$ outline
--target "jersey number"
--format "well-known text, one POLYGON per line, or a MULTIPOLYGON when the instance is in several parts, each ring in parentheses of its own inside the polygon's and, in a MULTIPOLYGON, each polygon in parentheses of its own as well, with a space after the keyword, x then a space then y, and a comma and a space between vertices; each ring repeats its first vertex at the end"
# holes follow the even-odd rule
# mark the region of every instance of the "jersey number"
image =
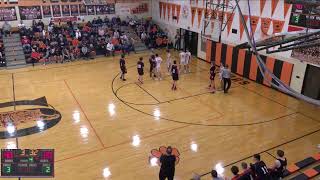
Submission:
POLYGON ((268 170, 266 166, 265 166, 261 167, 261 168, 264 174, 267 174, 268 172, 268 170))

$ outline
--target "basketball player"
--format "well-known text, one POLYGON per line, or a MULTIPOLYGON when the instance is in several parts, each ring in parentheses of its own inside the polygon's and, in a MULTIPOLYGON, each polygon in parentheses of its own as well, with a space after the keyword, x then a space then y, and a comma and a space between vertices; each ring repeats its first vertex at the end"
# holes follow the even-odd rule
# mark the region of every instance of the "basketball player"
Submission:
POLYGON ((167 51, 167 70, 170 75, 170 72, 172 64, 171 54, 169 48, 167 51))
POLYGON ((184 70, 185 72, 185 62, 186 58, 185 57, 186 55, 184 51, 181 51, 179 55, 180 57, 180 70, 183 71, 184 70))
POLYGON ((230 90, 231 84, 231 72, 229 68, 228 69, 228 65, 226 65, 222 72, 222 76, 224 85, 223 91, 224 89, 224 93, 228 93, 229 88, 230 90))
POLYGON ((189 65, 191 62, 191 54, 188 49, 187 51, 186 49, 185 54, 186 61, 185 59, 186 67, 185 66, 186 70, 185 71, 189 73, 190 73, 190 70, 189 65))
POLYGON ((273 167, 272 166, 273 172, 271 173, 274 178, 275 179, 279 179, 283 178, 284 174, 284 172, 286 169, 287 164, 287 160, 284 155, 284 151, 280 150, 278 150, 277 153, 277 161, 276 159, 275 163, 273 167))
POLYGON ((143 59, 144 58, 140 57, 138 62, 137 63, 137 69, 139 77, 138 75, 138 81, 142 84, 143 84, 143 80, 144 70, 144 66, 143 59))
POLYGON ((124 57, 126 56, 122 55, 121 54, 120 62, 120 66, 121 74, 120 79, 124 81, 126 81, 125 76, 125 75, 127 72, 126 65, 124 57))
POLYGON ((268 168, 267 168, 266 164, 262 161, 260 156, 259 154, 255 154, 253 157, 254 160, 254 164, 250 164, 252 170, 254 174, 254 179, 259 180, 270 180, 271 178, 269 174, 268 168))
POLYGON ((179 69, 177 65, 177 63, 174 59, 173 64, 171 67, 171 73, 173 81, 172 90, 177 90, 177 82, 179 79, 179 69))
POLYGON ((214 62, 211 63, 210 74, 210 83, 209 88, 211 93, 215 93, 215 85, 214 81, 216 73, 215 70, 215 66, 214 62))
POLYGON ((155 58, 156 64, 156 75, 158 79, 158 80, 162 80, 161 68, 161 64, 163 60, 162 59, 157 53, 155 58))
POLYGON ((155 59, 155 55, 151 55, 149 59, 150 67, 150 77, 154 79, 155 75, 155 68, 156 64, 155 59))
POLYGON ((160 159, 160 166, 161 164, 159 175, 159 180, 166 180, 164 179, 168 178, 168 180, 173 180, 174 178, 175 170, 175 166, 176 158, 173 154, 172 156, 172 150, 171 146, 168 146, 167 151, 166 149, 166 154, 161 156, 160 159))

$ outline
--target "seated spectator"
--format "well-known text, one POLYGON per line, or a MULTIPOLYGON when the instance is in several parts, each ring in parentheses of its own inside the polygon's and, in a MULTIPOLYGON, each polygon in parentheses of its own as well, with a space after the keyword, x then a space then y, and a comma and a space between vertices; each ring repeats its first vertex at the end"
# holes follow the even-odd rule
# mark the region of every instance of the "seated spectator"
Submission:
POLYGON ((248 166, 246 162, 242 162, 241 165, 243 172, 241 174, 241 180, 249 180, 253 179, 252 175, 252 171, 249 167, 248 169, 248 166))
POLYGON ((212 180, 223 180, 223 178, 218 177, 218 174, 216 170, 212 170, 211 173, 212 180))
POLYGON ((239 168, 237 166, 233 166, 231 167, 231 171, 233 175, 233 176, 231 180, 236 180, 240 179, 241 175, 240 177, 239 170, 239 168))
POLYGON ((37 53, 37 49, 32 49, 31 58, 31 62, 34 67, 34 64, 38 62, 39 62, 40 58, 41 60, 41 55, 38 51, 37 53))
POLYGON ((5 37, 7 37, 8 33, 10 37, 11 35, 12 28, 11 25, 7 22, 9 21, 5 21, 5 23, 3 25, 2 29, 5 37))
POLYGON ((255 154, 253 157, 254 164, 251 164, 251 169, 253 172, 254 179, 261 180, 269 180, 271 179, 269 173, 268 169, 266 165, 261 159, 260 155, 259 154, 255 154))
POLYGON ((90 59, 94 59, 96 56, 96 52, 93 44, 90 44, 88 49, 89 53, 89 55, 90 59))
POLYGON ((286 169, 287 164, 287 160, 284 155, 284 151, 280 150, 278 150, 277 153, 277 161, 276 159, 275 163, 272 168, 271 175, 274 179, 279 179, 283 178, 284 173, 286 169))
POLYGON ((82 57, 86 59, 89 58, 89 52, 88 48, 86 44, 83 44, 81 48, 81 53, 82 57))

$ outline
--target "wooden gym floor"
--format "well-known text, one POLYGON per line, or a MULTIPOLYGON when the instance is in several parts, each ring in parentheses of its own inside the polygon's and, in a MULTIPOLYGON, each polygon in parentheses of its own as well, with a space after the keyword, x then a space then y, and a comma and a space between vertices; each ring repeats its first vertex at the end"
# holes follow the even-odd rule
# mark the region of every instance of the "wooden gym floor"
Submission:
MULTIPOLYGON (((186 180, 191 178, 194 172, 201 174, 207 173, 218 163, 226 167, 224 174, 230 177, 230 168, 232 164, 241 160, 252 163, 251 156, 255 153, 261 153, 263 160, 269 165, 273 164, 276 149, 284 149, 290 164, 298 161, 319 151, 317 147, 320 142, 320 108, 306 103, 250 81, 241 79, 233 83, 229 94, 225 94, 220 91, 214 94, 208 93, 208 74, 209 64, 202 61, 193 59, 191 67, 192 73, 181 75, 177 92, 171 91, 171 77, 167 75, 162 81, 154 81, 149 78, 148 70, 149 66, 148 60, 149 52, 138 54, 133 54, 127 57, 128 74, 126 83, 119 80, 119 57, 111 58, 101 58, 91 61, 81 61, 65 64, 54 64, 46 66, 41 65, 22 69, 0 71, 0 96, 1 102, 35 99, 44 96, 50 104, 62 114, 62 119, 57 125, 47 130, 34 134, 18 138, 18 148, 55 148, 55 179, 62 180, 96 180, 101 179, 124 180, 154 180, 158 178, 159 167, 149 165, 150 150, 169 145, 178 149, 180 153, 180 161, 176 168, 176 180, 186 180), (145 83, 141 85, 137 84, 136 62, 139 56, 143 56, 146 65, 145 72, 145 83), (108 179, 103 177, 110 172, 108 179)), ((13 138, 0 140, 1 148, 15 147, 17 142, 13 138)), ((12 107, 0 109, 1 112, 12 111, 12 107)), ((161 55, 165 60, 165 52, 161 51, 161 55)), ((162 72, 166 72, 164 62, 162 72)), ((210 179, 208 175, 203 179, 210 179)))

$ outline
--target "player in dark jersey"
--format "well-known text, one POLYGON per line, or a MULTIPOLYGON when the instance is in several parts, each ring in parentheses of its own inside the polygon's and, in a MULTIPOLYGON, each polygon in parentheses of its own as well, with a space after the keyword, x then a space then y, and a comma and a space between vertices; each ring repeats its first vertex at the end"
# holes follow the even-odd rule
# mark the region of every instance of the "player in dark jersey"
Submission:
POLYGON ((164 179, 168 178, 168 180, 172 180, 174 179, 175 169, 176 158, 173 154, 172 156, 172 149, 169 145, 168 147, 165 155, 163 155, 160 157, 160 161, 161 165, 159 175, 159 180, 166 180, 164 179))
POLYGON ((144 66, 143 59, 144 58, 140 57, 138 62, 137 63, 137 69, 139 77, 138 76, 138 81, 142 84, 143 84, 143 80, 144 70, 144 66))
POLYGON ((155 65, 156 67, 155 55, 151 55, 150 59, 149 57, 150 69, 150 77, 153 78, 155 77, 155 65))
POLYGON ((173 65, 171 67, 171 73, 173 81, 172 90, 177 90, 177 82, 179 79, 179 70, 177 64, 177 63, 174 59, 173 65))
POLYGON ((271 180, 271 178, 269 172, 269 171, 266 165, 261 159, 259 154, 255 154, 253 157, 254 160, 254 164, 250 164, 252 170, 254 175, 254 179, 257 180, 271 180))
POLYGON ((126 56, 122 55, 121 54, 120 65, 121 74, 120 78, 121 80, 126 81, 125 76, 125 75, 127 72, 126 65, 124 57, 126 56))
POLYGON ((284 156, 284 151, 280 150, 277 151, 277 156, 278 156, 276 161, 275 162, 274 167, 273 165, 271 174, 274 180, 275 179, 279 179, 283 178, 285 170, 286 170, 287 163, 287 159, 284 156))
POLYGON ((211 63, 210 74, 210 81, 209 88, 211 93, 215 93, 215 85, 214 81, 216 73, 216 68, 214 62, 211 63))

